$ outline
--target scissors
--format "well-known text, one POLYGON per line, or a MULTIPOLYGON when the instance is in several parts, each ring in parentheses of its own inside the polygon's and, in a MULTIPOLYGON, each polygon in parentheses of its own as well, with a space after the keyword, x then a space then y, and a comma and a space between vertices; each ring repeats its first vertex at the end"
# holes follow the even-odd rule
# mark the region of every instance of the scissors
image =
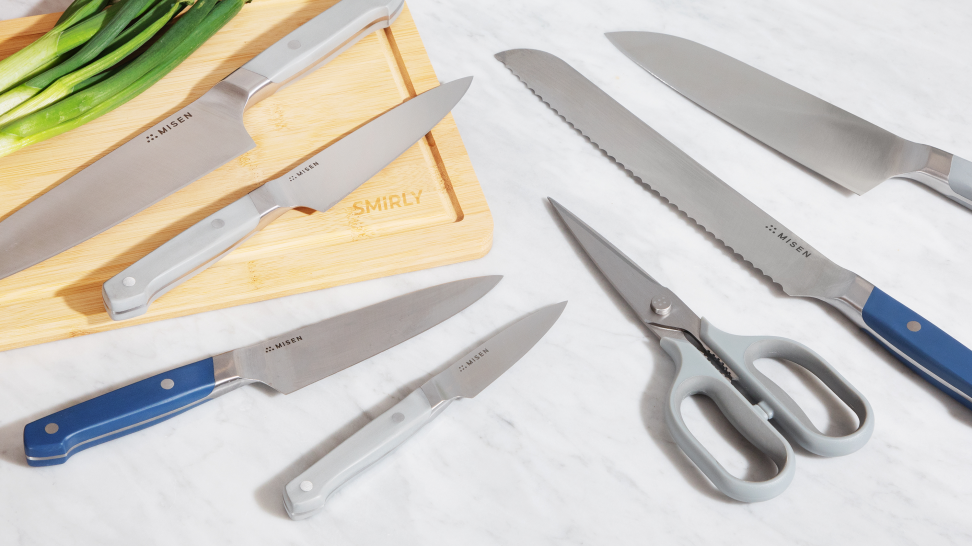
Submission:
POLYGON ((762 336, 744 337, 723 332, 696 314, 670 290, 660 284, 608 241, 553 199, 548 198, 571 233, 602 273, 652 333, 658 337, 662 348, 676 364, 676 376, 664 408, 666 425, 678 446, 722 493, 738 501, 753 502, 768 500, 782 493, 791 482, 796 470, 793 449, 776 427, 794 442, 814 454, 829 457, 845 455, 856 451, 867 442, 873 432, 873 411, 864 396, 819 355, 801 343, 786 338, 762 336), (701 393, 713 400, 728 420, 745 438, 774 462, 778 470, 775 476, 763 481, 744 480, 731 475, 693 435, 686 426, 681 413, 683 399, 701 393), (810 371, 858 416, 858 429, 844 436, 831 436, 821 433, 792 398, 753 365, 760 358, 786 359, 810 371))

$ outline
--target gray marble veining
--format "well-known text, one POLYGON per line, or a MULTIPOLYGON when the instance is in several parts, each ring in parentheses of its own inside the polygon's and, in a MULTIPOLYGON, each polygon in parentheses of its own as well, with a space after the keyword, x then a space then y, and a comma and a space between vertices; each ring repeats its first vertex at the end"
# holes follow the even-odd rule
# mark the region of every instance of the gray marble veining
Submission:
MULTIPOLYGON (((623 0, 594 2, 579 0, 411 0, 410 7, 441 81, 474 74, 476 81, 454 114, 495 219, 494 247, 482 260, 0 353, 0 544, 568 544, 965 544, 972 541, 972 474, 966 466, 972 447, 972 413, 924 382, 832 311, 817 303, 793 299, 616 166, 554 114, 492 56, 515 46, 544 49, 566 60, 690 155, 838 262, 872 281, 972 346, 972 254, 966 249, 972 213, 914 184, 896 179, 859 198, 787 160, 698 108, 631 63, 601 35, 609 30, 647 30, 676 34, 721 50, 909 139, 971 157, 972 4, 962 0, 817 0, 623 0), (544 198, 549 194, 571 209, 712 321, 733 333, 780 335, 803 341, 832 362, 873 404, 877 424, 871 443, 848 457, 828 459, 797 452, 798 476, 785 494, 767 503, 744 505, 719 496, 672 442, 661 417, 674 366, 570 242, 544 198), (397 348, 287 397, 256 388, 237 391, 162 424, 79 454, 60 467, 27 468, 20 438, 25 422, 140 378, 418 288, 483 273, 506 275, 500 286, 467 311, 397 348), (571 300, 561 320, 532 352, 478 398, 458 403, 417 437, 331 499, 324 515, 292 523, 281 508, 282 485, 467 349, 521 314, 562 299, 571 300)), ((732 435, 720 433, 718 415, 710 404, 688 402, 688 423, 731 471, 761 477, 766 467, 732 435)), ((840 429, 848 415, 815 397, 814 386, 769 364, 766 372, 792 391, 818 425, 840 429)), ((0 19, 62 9, 67 0, 0 0, 0 19)))

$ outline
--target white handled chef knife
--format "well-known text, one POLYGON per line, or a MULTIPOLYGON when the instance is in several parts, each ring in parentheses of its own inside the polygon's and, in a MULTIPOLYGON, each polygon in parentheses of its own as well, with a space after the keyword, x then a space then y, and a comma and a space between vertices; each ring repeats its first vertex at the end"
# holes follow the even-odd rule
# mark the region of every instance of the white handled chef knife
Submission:
POLYGON ((670 35, 647 32, 616 32, 606 34, 614 45, 637 64, 692 101, 781 153, 858 194, 862 194, 891 177, 907 178, 924 184, 968 208, 972 208, 972 162, 931 146, 906 140, 831 104, 733 58, 695 42, 670 35))
POLYGON ((434 88, 388 111, 312 157, 290 172, 261 186, 240 199, 197 223, 110 279, 103 285, 103 297, 107 311, 113 320, 122 320, 144 314, 152 301, 213 264, 281 215, 295 207, 305 207, 320 211, 328 210, 407 150, 432 129, 460 101, 473 79, 466 77, 434 88))
POLYGON ((284 504, 288 515, 295 520, 311 517, 322 510, 328 497, 340 487, 399 446, 422 427, 440 414, 454 399, 474 397, 509 369, 539 341, 560 317, 567 303, 565 301, 542 308, 512 324, 452 364, 353 435, 284 487, 284 504))
POLYGON ((18 210, 0 222, 0 279, 10 276, 75 246, 123 221, 256 146, 243 123, 243 112, 258 102, 320 67, 373 31, 389 26, 402 10, 405 0, 343 0, 281 39, 225 78, 202 96, 18 210))
POLYGON ((779 285, 789 296, 812 297, 833 306, 880 343, 883 347, 933 385, 972 409, 972 351, 932 323, 855 273, 833 262, 799 236, 699 164, 561 59, 543 51, 519 49, 501 52, 496 56, 539 97, 572 125, 627 170, 779 285))
POLYGON ((461 311, 491 290, 502 277, 488 276, 450 282, 413 292, 282 334, 271 339, 164 372, 67 408, 28 424, 24 429, 24 446, 28 464, 32 466, 47 466, 61 464, 80 451, 148 427, 245 385, 260 382, 284 394, 289 394, 373 356, 419 334, 461 311))

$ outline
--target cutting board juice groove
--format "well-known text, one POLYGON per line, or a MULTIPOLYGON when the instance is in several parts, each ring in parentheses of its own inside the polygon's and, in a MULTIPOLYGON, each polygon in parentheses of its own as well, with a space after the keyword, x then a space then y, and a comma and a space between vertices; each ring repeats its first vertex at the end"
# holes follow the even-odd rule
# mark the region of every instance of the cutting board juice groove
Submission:
MULTIPOLYGON (((304 160, 404 100, 439 85, 407 7, 392 27, 368 36, 326 66, 251 108, 243 119, 257 147, 132 218, 70 250, 0 282, 0 351, 416 270, 478 258, 488 252, 492 239, 492 219, 451 114, 410 150, 328 212, 291 211, 208 270, 155 301, 146 315, 122 323, 109 320, 100 297, 103 282, 185 229, 268 180, 283 175, 304 160)), ((242 64, 304 22, 333 5, 337 0, 255 0, 189 59, 151 89, 119 109, 83 127, 0 159, 0 220, 107 153, 188 104, 242 64)), ((5 58, 52 27, 59 14, 0 22, 0 58, 5 58)))

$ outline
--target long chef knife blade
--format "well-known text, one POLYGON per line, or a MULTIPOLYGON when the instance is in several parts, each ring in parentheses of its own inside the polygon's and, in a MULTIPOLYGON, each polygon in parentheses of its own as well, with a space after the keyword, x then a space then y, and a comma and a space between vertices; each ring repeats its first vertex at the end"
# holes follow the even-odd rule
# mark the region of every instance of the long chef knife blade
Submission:
POLYGON ((32 466, 45 466, 64 463, 74 453, 150 426, 247 384, 260 382, 286 395, 373 356, 421 333, 464 309, 490 291, 502 276, 487 276, 451 282, 420 290, 310 325, 259 343, 168 371, 70 407, 28 424, 24 430, 24 445, 28 463, 32 466))
POLYGON ((542 51, 520 49, 502 52, 495 55, 541 99, 625 168, 781 286, 788 295, 814 297, 834 306, 877 340, 894 355, 934 385, 972 409, 972 351, 933 324, 854 273, 837 265, 669 142, 562 60, 542 51))
POLYGON ((18 210, 0 223, 0 278, 5 278, 73 247, 127 219, 255 146, 243 123, 243 113, 249 107, 321 66, 374 30, 388 26, 401 11, 405 0, 343 0, 292 32, 232 73, 202 96, 18 210))
POLYGON ((692 101, 783 154, 858 194, 863 194, 888 178, 903 177, 921 182, 972 209, 972 163, 936 148, 906 140, 842 109, 722 53, 692 41, 670 35, 647 32, 615 32, 606 34, 615 46, 637 64, 692 101))
POLYGON ((284 507, 290 517, 296 520, 308 518, 320 512, 331 494, 361 472, 392 451, 438 415, 454 400, 461 397, 474 397, 521 359, 548 331, 558 319, 567 305, 566 301, 543 308, 517 321, 459 359, 353 435, 288 484, 284 490, 284 507))
POLYGON ((270 181, 233 203, 203 219, 105 282, 102 293, 106 309, 113 320, 123 320, 144 314, 152 301, 212 265, 274 220, 295 207, 305 207, 326 211, 375 175, 429 132, 462 98, 472 81, 472 76, 440 85, 391 109, 315 155, 282 177, 270 181))

